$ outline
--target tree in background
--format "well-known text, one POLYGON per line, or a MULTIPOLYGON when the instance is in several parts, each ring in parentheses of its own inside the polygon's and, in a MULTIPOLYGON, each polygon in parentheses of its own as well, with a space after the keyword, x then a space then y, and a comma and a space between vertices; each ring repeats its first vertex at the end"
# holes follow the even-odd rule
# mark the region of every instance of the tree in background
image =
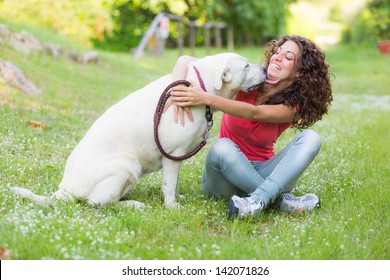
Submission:
POLYGON ((370 28, 372 28, 377 40, 390 40, 390 0, 374 0, 368 4, 368 9, 371 13, 371 17, 369 23, 370 28))
POLYGON ((0 21, 11 21, 15 23, 32 24, 37 26, 41 26, 58 31, 86 45, 90 45, 90 37, 103 38, 103 30, 111 28, 110 9, 112 0, 82 0, 80 1, 72 0, 4 0, 0 2, 0 21))
POLYGON ((157 12, 164 9, 164 7, 157 6, 152 8, 150 4, 151 1, 146 1, 129 0, 125 1, 115 1, 111 8, 112 29, 108 29, 104 30, 102 39, 96 37, 91 39, 95 47, 115 51, 127 51, 138 44, 144 33, 148 27, 147 23, 150 23, 157 12))
POLYGON ((381 40, 390 40, 390 0, 371 0, 351 22, 346 27, 343 34, 343 41, 349 43, 363 43, 361 42, 375 43, 381 40))
MULTIPOLYGON (((187 21, 195 21, 201 26, 207 22, 224 22, 233 26, 234 30, 235 45, 250 45, 261 44, 270 38, 274 38, 284 33, 289 4, 298 0, 281 0, 267 1, 249 0, 245 1, 239 0, 79 0, 1 0, 0 5, 0 20, 36 25, 56 30, 88 46, 92 43, 95 47, 118 51, 128 51, 132 48, 136 47, 152 21, 155 15, 162 11, 184 17, 187 21)), ((168 46, 175 46, 178 34, 172 23, 168 46)), ((198 45, 203 44, 204 37, 202 32, 198 31, 196 41, 198 45)), ((223 38, 225 41, 227 35, 223 33, 223 38)))
POLYGON ((249 45, 262 44, 272 38, 278 37, 285 32, 286 24, 286 19, 289 10, 288 5, 296 1, 293 0, 258 1, 226 0, 228 12, 224 20, 229 23, 233 24, 236 32, 235 33, 239 44, 249 45))
MULTIPOLYGON (((210 22, 224 22, 233 26, 236 40, 235 45, 248 45, 261 44, 269 39, 280 36, 285 31, 286 17, 288 10, 288 5, 296 0, 255 1, 229 0, 143 0, 113 0, 111 12, 113 24, 113 29, 104 31, 104 38, 98 38, 92 39, 96 47, 117 51, 127 51, 132 48, 136 47, 152 21, 154 16, 161 12, 176 14, 185 18, 189 21, 195 21, 200 25, 210 22)), ((174 45, 177 36, 174 26, 172 29, 170 40, 171 45, 174 45)), ((202 34, 198 34, 197 39, 197 44, 203 44, 203 38, 202 34)))

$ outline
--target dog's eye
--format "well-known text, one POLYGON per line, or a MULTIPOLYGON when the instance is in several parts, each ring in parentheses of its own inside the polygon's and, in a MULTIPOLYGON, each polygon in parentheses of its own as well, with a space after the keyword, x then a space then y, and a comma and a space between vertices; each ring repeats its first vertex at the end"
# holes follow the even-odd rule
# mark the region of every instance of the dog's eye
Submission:
POLYGON ((247 69, 251 66, 248 64, 244 67, 247 69))

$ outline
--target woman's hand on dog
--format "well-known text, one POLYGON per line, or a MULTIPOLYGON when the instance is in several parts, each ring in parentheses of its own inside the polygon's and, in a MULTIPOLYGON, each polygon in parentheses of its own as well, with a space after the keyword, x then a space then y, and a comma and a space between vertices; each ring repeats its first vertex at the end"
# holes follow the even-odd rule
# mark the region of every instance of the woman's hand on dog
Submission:
POLYGON ((173 101, 179 106, 181 107, 194 106, 201 105, 205 105, 207 102, 208 93, 204 91, 198 86, 194 85, 191 81, 191 85, 192 86, 188 87, 184 85, 178 85, 174 87, 171 93, 173 101))
POLYGON ((193 117, 191 111, 190 106, 203 105, 207 103, 207 98, 209 94, 201 89, 201 88, 195 85, 191 81, 191 86, 189 87, 182 85, 178 85, 174 87, 171 92, 171 98, 169 98, 164 107, 164 113, 173 103, 174 107, 174 120, 177 124, 179 119, 180 123, 183 127, 185 124, 185 118, 184 113, 186 113, 190 121, 193 122, 193 117))
POLYGON ((176 124, 180 120, 181 127, 185 125, 185 118, 184 113, 186 113, 189 120, 192 122, 194 121, 190 107, 181 107, 176 104, 173 100, 173 98, 169 98, 165 104, 163 112, 165 113, 170 106, 173 105, 174 107, 174 121, 176 124))

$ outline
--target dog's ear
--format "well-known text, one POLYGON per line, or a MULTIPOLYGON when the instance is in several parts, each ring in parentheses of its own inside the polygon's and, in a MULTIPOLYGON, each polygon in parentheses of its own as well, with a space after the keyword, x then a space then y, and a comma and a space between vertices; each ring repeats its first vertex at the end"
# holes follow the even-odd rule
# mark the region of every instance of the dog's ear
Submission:
POLYGON ((224 72, 222 76, 222 80, 224 83, 228 83, 231 82, 232 78, 233 77, 232 72, 231 72, 229 67, 226 67, 224 72))
POLYGON ((218 90, 219 90, 222 88, 222 84, 230 82, 232 78, 232 74, 230 71, 229 65, 225 65, 227 66, 222 66, 216 69, 215 73, 215 77, 214 88, 218 90))

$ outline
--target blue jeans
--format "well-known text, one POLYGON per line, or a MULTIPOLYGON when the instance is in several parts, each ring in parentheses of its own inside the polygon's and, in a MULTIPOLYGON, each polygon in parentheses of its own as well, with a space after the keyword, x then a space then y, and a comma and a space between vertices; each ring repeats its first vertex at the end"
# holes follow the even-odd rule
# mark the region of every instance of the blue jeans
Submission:
POLYGON ((321 139, 319 135, 312 130, 304 130, 297 135, 289 144, 267 161, 249 161, 246 156, 242 153, 234 142, 227 138, 218 139, 210 148, 206 160, 205 166, 202 177, 202 188, 204 193, 209 195, 222 196, 229 198, 234 195, 243 196, 249 195, 257 201, 262 200, 267 206, 275 201, 282 193, 289 192, 294 188, 300 176, 310 164, 318 153, 321 146, 321 139))

